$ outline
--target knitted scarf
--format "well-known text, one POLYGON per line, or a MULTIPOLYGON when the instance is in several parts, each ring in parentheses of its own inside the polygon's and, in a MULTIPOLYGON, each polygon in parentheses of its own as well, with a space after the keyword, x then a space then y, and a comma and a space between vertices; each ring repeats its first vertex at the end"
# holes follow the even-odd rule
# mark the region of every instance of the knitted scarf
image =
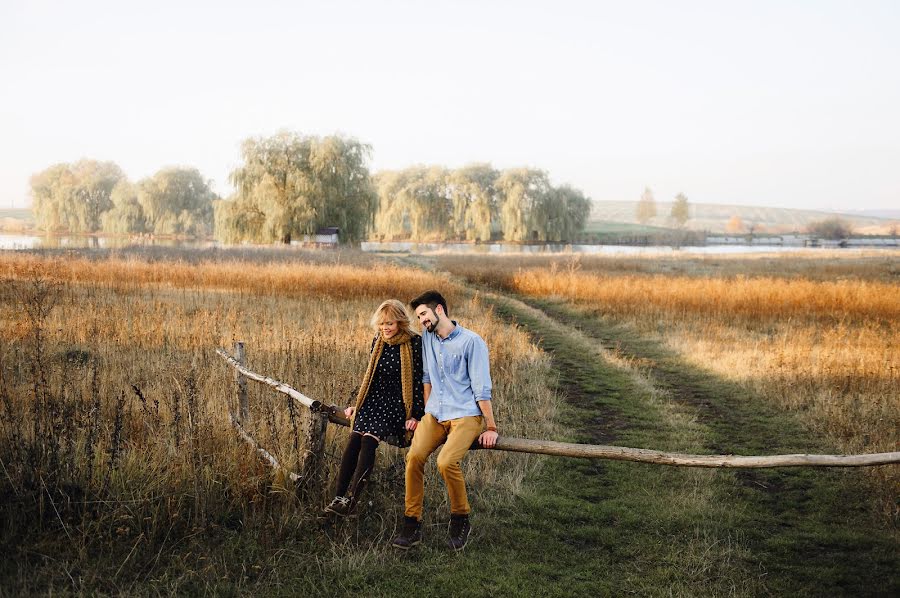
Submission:
POLYGON ((380 331, 377 337, 371 353, 367 369, 359 388, 356 403, 356 408, 351 421, 351 429, 358 413, 369 391, 376 367, 383 350, 385 343, 392 346, 400 345, 402 395, 407 421, 411 417, 413 402, 413 383, 411 337, 409 332, 400 331, 389 339, 384 339, 380 331))

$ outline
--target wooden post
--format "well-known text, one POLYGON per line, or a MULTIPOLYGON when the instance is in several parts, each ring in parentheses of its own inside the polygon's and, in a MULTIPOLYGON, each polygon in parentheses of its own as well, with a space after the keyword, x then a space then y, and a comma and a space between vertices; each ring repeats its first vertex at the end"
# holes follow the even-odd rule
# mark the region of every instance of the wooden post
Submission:
POLYGON ((326 432, 329 419, 327 413, 318 411, 309 411, 308 427, 304 444, 305 450, 300 465, 299 484, 298 489, 303 496, 310 497, 315 490, 323 491, 323 485, 319 483, 322 477, 322 472, 326 432))
MULTIPOLYGON (((240 370, 236 370, 235 379, 237 383, 238 389, 239 419, 240 423, 244 425, 248 424, 250 420, 249 415, 249 403, 247 389, 246 379, 240 370)), ((234 346, 235 350, 236 360, 242 367, 246 367, 244 344, 242 341, 236 341, 234 346)))

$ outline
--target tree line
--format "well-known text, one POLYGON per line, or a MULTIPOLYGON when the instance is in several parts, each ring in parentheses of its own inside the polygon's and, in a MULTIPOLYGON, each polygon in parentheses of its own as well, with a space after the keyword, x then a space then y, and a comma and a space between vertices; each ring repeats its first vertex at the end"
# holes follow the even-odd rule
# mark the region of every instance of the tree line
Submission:
POLYGON ((374 176, 380 206, 375 220, 374 233, 380 238, 389 239, 489 241, 496 238, 514 242, 531 241, 555 242, 572 240, 583 230, 591 209, 591 202, 582 192, 567 185, 557 187, 551 186, 547 172, 531 168, 517 168, 498 171, 489 164, 479 163, 456 169, 437 167, 417 166, 397 171, 383 171, 374 176))
POLYGON ((582 192, 567 185, 553 187, 546 172, 528 167, 498 171, 489 164, 474 164, 458 169, 421 166, 370 175, 367 164, 372 147, 347 136, 310 136, 284 131, 273 136, 248 138, 241 146, 242 163, 228 177, 236 190, 230 198, 219 198, 196 168, 168 167, 138 182, 130 182, 116 163, 88 160, 54 165, 30 178, 34 214, 38 227, 49 232, 178 235, 201 237, 212 235, 223 242, 286 243, 326 227, 339 227, 342 240, 354 242, 370 237, 382 239, 445 240, 567 241, 584 229, 592 203, 582 192))
POLYGON ((167 235, 205 236, 212 233, 212 202, 217 198, 196 168, 164 168, 152 176, 135 183, 129 181, 116 163, 84 159, 74 163, 56 164, 33 176, 30 180, 34 215, 39 228, 49 232, 92 233, 98 232, 117 233, 149 233, 167 235))

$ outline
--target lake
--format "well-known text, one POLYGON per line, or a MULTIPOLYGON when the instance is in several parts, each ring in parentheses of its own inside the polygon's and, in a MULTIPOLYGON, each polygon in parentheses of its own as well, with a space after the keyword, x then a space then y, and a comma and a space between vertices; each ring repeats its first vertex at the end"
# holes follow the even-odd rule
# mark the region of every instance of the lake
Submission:
MULTIPOLYGON (((660 254, 683 255, 706 254, 745 254, 815 250, 799 246, 761 245, 718 245, 673 247, 669 246, 586 245, 568 244, 525 245, 494 243, 477 244, 461 243, 368 242, 364 242, 360 244, 363 252, 427 253, 459 253, 484 255, 569 253, 591 255, 656 255, 660 254)), ((138 245, 190 248, 206 248, 220 246, 216 241, 187 241, 168 239, 155 239, 136 242, 126 237, 75 237, 41 236, 0 233, 0 250, 19 250, 77 248, 114 248, 138 245)))

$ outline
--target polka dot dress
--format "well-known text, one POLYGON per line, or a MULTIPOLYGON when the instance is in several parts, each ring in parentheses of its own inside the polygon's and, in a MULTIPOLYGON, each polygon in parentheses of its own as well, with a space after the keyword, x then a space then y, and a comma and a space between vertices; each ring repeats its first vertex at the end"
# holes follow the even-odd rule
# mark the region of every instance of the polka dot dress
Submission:
MULTIPOLYGON (((353 430, 360 433, 368 433, 382 439, 392 436, 402 438, 405 432, 406 413, 402 394, 400 346, 384 344, 381 355, 375 369, 368 393, 354 421, 353 430)), ((422 395, 421 339, 414 336, 411 349, 413 354, 414 400, 413 417, 421 418, 424 412, 424 401, 422 395)))

